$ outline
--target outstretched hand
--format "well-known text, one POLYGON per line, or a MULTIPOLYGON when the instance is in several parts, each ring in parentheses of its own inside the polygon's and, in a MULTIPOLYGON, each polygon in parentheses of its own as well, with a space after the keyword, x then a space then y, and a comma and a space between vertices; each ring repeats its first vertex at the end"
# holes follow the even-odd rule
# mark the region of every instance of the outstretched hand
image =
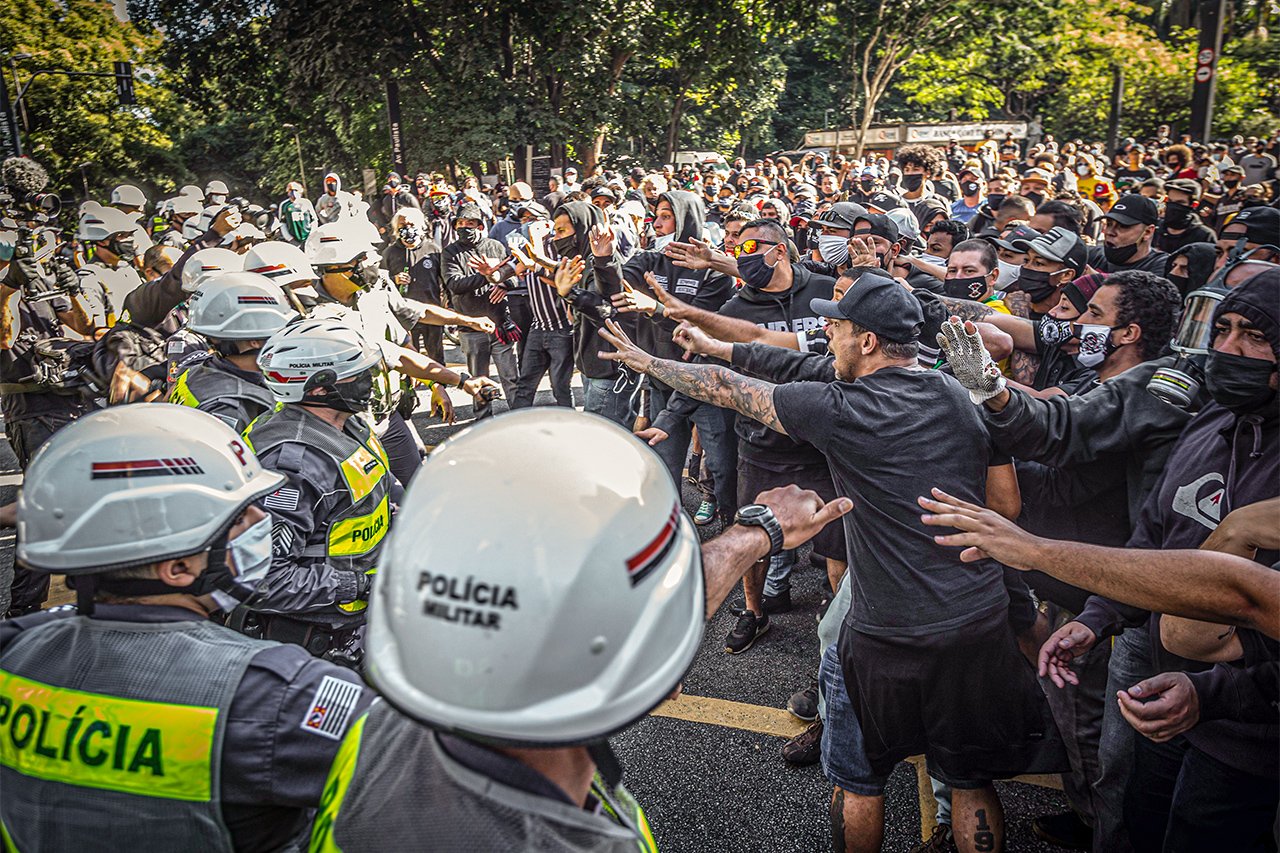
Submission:
POLYGON ((617 323, 608 319, 599 331, 600 337, 616 348, 613 352, 599 351, 598 355, 601 359, 619 362, 640 373, 646 373, 656 359, 633 343, 617 323))
POLYGON ((933 498, 918 497, 918 503, 931 514, 922 515, 921 520, 925 525, 957 528, 961 533, 935 535, 934 539, 939 545, 965 548, 959 556, 963 562, 972 562, 990 557, 1014 568, 1028 570, 1034 567, 1034 551, 1038 538, 1022 529, 1013 522, 993 510, 963 501, 934 487, 931 491, 933 498))
POLYGON ((554 283, 557 293, 563 298, 567 298, 572 290, 581 280, 585 271, 585 264, 581 257, 577 257, 561 259, 556 268, 554 283))
POLYGON ((663 250, 663 254, 667 256, 677 266, 695 270, 707 269, 711 268, 714 253, 710 243, 692 236, 688 242, 673 241, 663 250))
POLYGON ((1005 390, 1006 380, 984 346, 976 326, 971 322, 953 316, 943 322, 937 337, 938 344, 952 367, 953 375, 969 393, 971 399, 975 404, 982 403, 1000 394, 1005 390))

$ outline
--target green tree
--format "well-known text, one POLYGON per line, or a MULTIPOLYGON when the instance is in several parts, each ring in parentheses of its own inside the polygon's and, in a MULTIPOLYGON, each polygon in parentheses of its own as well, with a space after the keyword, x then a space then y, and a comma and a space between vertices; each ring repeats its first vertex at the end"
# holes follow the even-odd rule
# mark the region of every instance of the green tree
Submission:
MULTIPOLYGON (((89 191, 99 194, 125 179, 155 189, 183 171, 170 130, 183 125, 191 115, 174 93, 169 73, 158 64, 160 36, 116 18, 111 3, 103 0, 8 0, 0 17, 0 52, 31 54, 31 58, 19 64, 21 81, 25 86, 35 69, 111 72, 115 61, 134 62, 137 106, 125 107, 118 105, 114 79, 40 74, 29 86, 23 104, 29 128, 23 133, 26 151, 49 171, 52 189, 80 196, 83 176, 90 182, 89 191)), ((11 69, 4 69, 12 98, 15 93, 11 69)))

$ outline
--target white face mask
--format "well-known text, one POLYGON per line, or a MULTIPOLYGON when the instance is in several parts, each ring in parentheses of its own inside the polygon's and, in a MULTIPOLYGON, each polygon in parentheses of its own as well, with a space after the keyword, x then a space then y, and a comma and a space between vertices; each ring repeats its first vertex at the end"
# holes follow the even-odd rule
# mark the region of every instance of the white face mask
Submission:
POLYGON ((673 234, 661 235, 656 236, 652 248, 657 251, 661 251, 674 241, 675 235, 673 234))
POLYGON ((237 584, 252 589, 265 577, 272 561, 272 517, 268 515, 226 543, 229 563, 234 571, 237 584))
POLYGON ((818 252, 823 261, 829 264, 838 265, 847 261, 849 257, 848 244, 848 238, 837 235, 823 235, 818 236, 818 252))
POLYGON ((1088 368, 1096 367, 1103 362, 1109 353, 1111 328, 1105 325, 1081 324, 1078 331, 1079 349, 1075 359, 1080 366, 1088 368))
POLYGON ((944 267, 946 266, 946 259, 927 253, 923 253, 918 257, 924 262, 935 266, 944 267))
POLYGON ((1002 260, 998 260, 998 264, 999 274, 995 286, 997 290, 1006 290, 1016 281, 1020 274, 1021 266, 1006 262, 1002 260))

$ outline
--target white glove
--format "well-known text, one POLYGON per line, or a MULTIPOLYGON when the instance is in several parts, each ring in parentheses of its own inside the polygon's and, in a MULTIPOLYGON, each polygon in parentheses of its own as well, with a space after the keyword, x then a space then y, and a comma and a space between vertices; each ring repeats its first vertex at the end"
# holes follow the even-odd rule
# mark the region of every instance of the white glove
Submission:
POLYGON ((936 340, 951 366, 955 377, 968 392, 973 403, 980 404, 1005 390, 1006 380, 984 346, 979 334, 966 332, 963 321, 953 317, 943 322, 936 340))

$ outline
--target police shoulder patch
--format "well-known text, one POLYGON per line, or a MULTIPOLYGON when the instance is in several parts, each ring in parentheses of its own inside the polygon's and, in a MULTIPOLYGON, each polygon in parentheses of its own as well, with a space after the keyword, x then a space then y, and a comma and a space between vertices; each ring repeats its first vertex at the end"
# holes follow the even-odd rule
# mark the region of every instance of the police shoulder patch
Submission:
POLYGON ((300 728, 308 732, 335 740, 340 740, 343 736, 352 713, 363 691, 359 684, 326 674, 321 680, 304 715, 300 728))

